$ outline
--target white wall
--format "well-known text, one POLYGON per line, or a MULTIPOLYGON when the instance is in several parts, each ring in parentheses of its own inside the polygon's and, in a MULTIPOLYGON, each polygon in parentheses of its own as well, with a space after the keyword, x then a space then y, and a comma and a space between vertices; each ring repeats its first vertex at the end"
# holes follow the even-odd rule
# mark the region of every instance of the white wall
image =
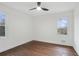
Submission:
POLYGON ((36 27, 33 27, 35 37, 34 35, 34 38, 36 40, 42 41, 46 42, 44 41, 51 43, 59 44, 68 45, 72 46, 73 44, 73 13, 72 12, 74 11, 69 11, 60 13, 52 14, 48 15, 50 14, 44 15, 33 16, 34 26, 36 27), (68 19, 69 22, 68 27, 68 35, 61 35, 57 34, 57 19, 58 21, 61 17, 65 17, 63 16, 68 17, 69 21, 68 19), (64 39, 65 42, 63 42, 64 39))
MULTIPOLYGON (((79 56, 79 6, 77 6, 74 11, 74 47, 79 56)), ((78 3, 78 5, 79 5, 79 4, 78 3)))
POLYGON ((59 44, 68 45, 73 45, 73 15, 72 11, 70 11, 59 13, 54 14, 50 15, 52 14, 46 15, 30 16, 14 9, 8 7, 4 5, 0 4, 0 10, 5 12, 6 14, 6 22, 5 20, 6 26, 6 37, 0 37, 0 52, 1 52, 14 47, 22 44, 32 40, 36 40, 43 41, 51 43, 59 44), (68 33, 69 34, 65 36, 59 35, 57 33, 57 28, 56 23, 57 25, 57 20, 62 17, 64 16, 67 16, 69 19, 68 33), (65 42, 62 41, 65 40, 65 42))
POLYGON ((1 52, 14 47, 18 45, 22 44, 31 40, 32 38, 32 21, 30 20, 32 20, 30 16, 29 18, 29 15, 22 13, 14 9, 8 7, 4 5, 0 4, 0 11, 2 11, 6 13, 6 17, 5 21, 6 25, 4 26, 6 26, 5 33, 6 31, 6 36, 4 37, 0 37, 0 52, 1 52))

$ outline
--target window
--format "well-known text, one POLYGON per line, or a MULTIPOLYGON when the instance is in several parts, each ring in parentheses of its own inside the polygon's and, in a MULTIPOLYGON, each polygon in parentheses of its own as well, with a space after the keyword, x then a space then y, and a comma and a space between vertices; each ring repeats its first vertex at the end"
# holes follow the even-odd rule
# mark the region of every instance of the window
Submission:
POLYGON ((58 34, 62 34, 66 35, 67 33, 68 22, 68 18, 67 17, 64 17, 60 18, 57 22, 57 30, 58 34))
POLYGON ((4 12, 0 12, 0 36, 5 36, 5 16, 4 12))

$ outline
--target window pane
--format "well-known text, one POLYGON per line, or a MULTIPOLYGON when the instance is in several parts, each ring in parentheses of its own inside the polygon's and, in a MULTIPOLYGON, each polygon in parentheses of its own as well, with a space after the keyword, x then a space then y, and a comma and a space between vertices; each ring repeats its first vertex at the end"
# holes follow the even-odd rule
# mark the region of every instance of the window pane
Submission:
POLYGON ((5 13, 4 12, 0 12, 0 36, 5 36, 5 13))
POLYGON ((67 34, 67 30, 68 22, 68 18, 66 17, 62 17, 64 18, 60 18, 57 22, 57 32, 60 34, 67 34))

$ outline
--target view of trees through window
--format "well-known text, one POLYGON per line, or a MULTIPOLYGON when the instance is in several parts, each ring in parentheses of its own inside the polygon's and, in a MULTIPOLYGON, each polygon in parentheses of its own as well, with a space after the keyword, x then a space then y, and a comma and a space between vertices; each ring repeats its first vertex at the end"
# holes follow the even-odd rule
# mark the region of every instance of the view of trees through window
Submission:
POLYGON ((64 17, 60 18, 57 22, 57 30, 58 34, 62 34, 67 35, 67 31, 68 23, 68 18, 67 17, 64 17))
POLYGON ((5 36, 5 13, 4 12, 0 12, 0 36, 5 36))

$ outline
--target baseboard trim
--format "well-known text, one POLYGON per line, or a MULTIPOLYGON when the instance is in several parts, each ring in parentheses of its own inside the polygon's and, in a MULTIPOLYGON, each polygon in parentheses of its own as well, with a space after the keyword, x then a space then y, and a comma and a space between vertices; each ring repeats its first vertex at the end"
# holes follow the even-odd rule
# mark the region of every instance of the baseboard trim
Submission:
POLYGON ((32 41, 27 41, 29 42, 26 42, 19 44, 15 46, 13 46, 9 48, 8 48, 5 50, 0 52, 1 53, 5 52, 9 50, 17 47, 30 42, 32 41))
POLYGON ((73 48, 79 57, 79 54, 73 45, 73 48))
POLYGON ((53 44, 63 46, 72 47, 74 46, 71 46, 59 44, 49 42, 38 40, 31 40, 33 41, 37 41, 45 43, 53 44))

